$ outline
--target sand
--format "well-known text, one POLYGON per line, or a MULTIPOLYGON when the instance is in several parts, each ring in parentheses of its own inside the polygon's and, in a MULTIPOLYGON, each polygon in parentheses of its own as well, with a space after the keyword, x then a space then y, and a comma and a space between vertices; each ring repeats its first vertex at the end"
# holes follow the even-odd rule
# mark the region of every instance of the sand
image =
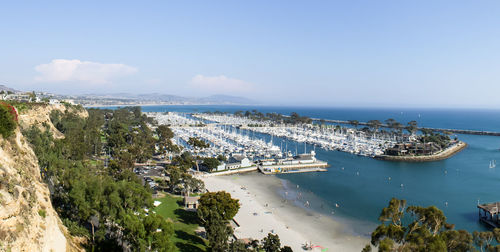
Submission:
POLYGON ((241 206, 235 220, 241 225, 235 229, 235 235, 239 238, 251 238, 260 240, 269 233, 279 234, 282 246, 286 245, 291 247, 294 251, 303 251, 303 247, 306 242, 316 247, 311 251, 361 251, 364 246, 369 243, 368 237, 361 237, 346 233, 346 228, 340 223, 331 218, 293 205, 283 200, 277 192, 282 185, 280 180, 273 176, 256 174, 252 175, 237 175, 203 178, 207 189, 211 191, 225 191, 230 193, 233 198, 238 198, 241 206))

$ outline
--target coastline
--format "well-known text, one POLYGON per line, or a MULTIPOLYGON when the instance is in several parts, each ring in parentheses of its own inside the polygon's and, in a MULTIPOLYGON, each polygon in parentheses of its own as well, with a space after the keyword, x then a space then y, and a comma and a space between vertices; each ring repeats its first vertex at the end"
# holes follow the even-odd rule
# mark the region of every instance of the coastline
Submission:
POLYGON ((414 162, 427 162, 443 160, 449 158, 454 155, 461 151, 467 147, 467 143, 460 141, 459 143, 448 148, 439 153, 433 155, 417 156, 392 156, 384 155, 376 156, 375 159, 378 159, 388 161, 414 162))
POLYGON ((225 191, 230 193, 233 198, 239 199, 240 209, 235 219, 241 226, 236 228, 234 233, 237 238, 251 238, 260 240, 270 232, 278 233, 282 245, 290 246, 295 251, 303 251, 302 246, 307 242, 319 247, 312 251, 319 251, 326 248, 330 251, 360 251, 370 240, 366 237, 356 236, 345 231, 347 227, 330 217, 296 206, 292 202, 286 201, 278 194, 278 190, 284 189, 282 181, 274 176, 264 176, 260 174, 252 174, 208 177, 202 178, 208 190, 213 191, 225 191))
POLYGON ((108 107, 133 107, 140 106, 138 107, 145 106, 174 106, 193 105, 203 105, 201 104, 161 104, 153 103, 143 104, 132 103, 128 104, 115 104, 99 105, 101 104, 87 105, 86 105, 82 107, 89 108, 108 107))

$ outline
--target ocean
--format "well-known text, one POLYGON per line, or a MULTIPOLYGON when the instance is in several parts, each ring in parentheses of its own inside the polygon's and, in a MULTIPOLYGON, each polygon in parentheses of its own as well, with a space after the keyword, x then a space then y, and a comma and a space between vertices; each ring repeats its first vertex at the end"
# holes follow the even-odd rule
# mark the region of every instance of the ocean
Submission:
MULTIPOLYGON (((327 161, 331 166, 327 172, 319 173, 284 174, 275 176, 281 180, 287 189, 279 192, 283 196, 295 201, 296 205, 303 207, 304 201, 309 201, 312 210, 349 224, 355 234, 367 235, 376 227, 381 209, 386 206, 392 197, 407 200, 407 205, 435 206, 444 211, 448 222, 456 225, 455 229, 465 229, 469 231, 482 230, 488 228, 478 222, 477 203, 500 201, 500 167, 489 169, 490 160, 500 160, 500 137, 491 136, 457 135, 469 145, 466 149, 447 160, 422 163, 408 163, 383 161, 336 151, 331 151, 315 148, 318 159, 327 161)), ((292 112, 315 118, 367 121, 374 119, 383 121, 391 117, 404 124, 414 119, 421 126, 441 128, 500 131, 500 110, 429 109, 385 109, 289 107, 251 106, 191 106, 145 106, 142 111, 149 112, 175 111, 180 112, 199 112, 212 111, 233 112, 239 110, 257 110, 264 113, 273 112, 288 114, 292 112)), ((274 137, 273 141, 279 146, 283 142, 287 142, 288 149, 304 151, 304 144, 274 137)), ((306 145, 307 151, 311 150, 314 146, 306 145)), ((260 135, 270 141, 270 136, 260 135)))

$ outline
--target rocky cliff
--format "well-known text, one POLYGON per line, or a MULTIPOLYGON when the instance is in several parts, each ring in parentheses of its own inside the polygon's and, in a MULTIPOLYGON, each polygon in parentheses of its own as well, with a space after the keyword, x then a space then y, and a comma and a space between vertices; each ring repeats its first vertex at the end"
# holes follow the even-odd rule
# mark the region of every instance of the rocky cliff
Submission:
MULTIPOLYGON (((29 144, 18 127, 14 135, 6 139, 0 137, 0 251, 80 251, 81 249, 74 241, 62 223, 52 206, 48 187, 41 179, 37 158, 29 144)), ((60 138, 65 136, 52 125, 49 116, 52 110, 59 110, 63 112, 66 108, 62 105, 51 106, 47 105, 34 107, 22 112, 19 116, 19 126, 24 129, 33 125, 41 127, 44 123, 48 123, 54 135, 60 138)), ((86 110, 80 112, 82 116, 86 116, 86 110)))

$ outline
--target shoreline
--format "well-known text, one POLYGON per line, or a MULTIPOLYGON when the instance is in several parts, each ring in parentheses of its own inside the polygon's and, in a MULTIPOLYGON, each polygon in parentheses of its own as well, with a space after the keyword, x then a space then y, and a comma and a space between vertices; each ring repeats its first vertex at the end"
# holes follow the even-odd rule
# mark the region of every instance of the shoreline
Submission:
POLYGON ((460 141, 459 143, 446 149, 439 153, 433 155, 417 156, 392 156, 384 155, 376 156, 375 159, 377 159, 386 161, 390 161, 413 162, 427 162, 438 161, 450 158, 451 157, 461 151, 467 147, 467 143, 460 141))
POLYGON ((226 104, 218 104, 220 103, 214 104, 208 104, 204 103, 198 104, 167 104, 149 103, 141 104, 131 103, 129 104, 114 104, 101 105, 97 104, 91 105, 81 105, 85 108, 89 108, 110 107, 133 107, 140 106, 138 107, 147 106, 197 106, 253 106, 255 105, 241 104, 234 104, 230 103, 226 104))
POLYGON ((241 225, 233 232, 238 239, 249 238, 261 240, 271 231, 279 235, 282 246, 289 246, 295 251, 303 251, 302 246, 307 242, 319 247, 311 251, 321 251, 320 247, 327 248, 331 251, 360 251, 369 242, 369 238, 353 235, 346 231, 348 227, 344 224, 328 216, 323 215, 312 210, 308 210, 295 205, 292 201, 287 201, 279 195, 278 191, 285 189, 282 181, 274 176, 264 176, 260 174, 255 173, 251 174, 207 177, 202 178, 209 191, 226 191, 234 198, 240 199, 240 210, 234 219, 241 225))

